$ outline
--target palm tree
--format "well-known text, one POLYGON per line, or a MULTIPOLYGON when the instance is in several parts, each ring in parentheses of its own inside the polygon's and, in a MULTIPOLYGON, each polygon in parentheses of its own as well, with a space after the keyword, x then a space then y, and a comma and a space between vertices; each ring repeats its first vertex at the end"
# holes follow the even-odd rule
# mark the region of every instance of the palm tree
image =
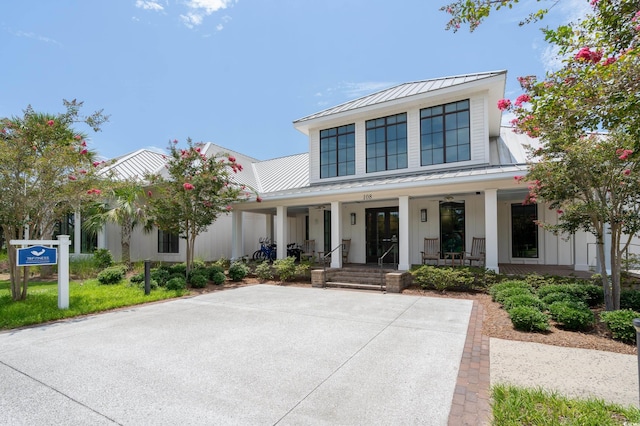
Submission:
POLYGON ((108 191, 108 195, 105 202, 96 204, 90 209, 88 217, 83 226, 86 230, 95 232, 103 228, 106 223, 113 223, 119 225, 121 229, 121 239, 122 261, 126 264, 127 268, 131 269, 130 245, 131 236, 135 227, 139 225, 143 225, 145 231, 149 231, 151 228, 144 204, 141 197, 143 193, 143 189, 138 183, 131 181, 128 181, 119 183, 108 191))

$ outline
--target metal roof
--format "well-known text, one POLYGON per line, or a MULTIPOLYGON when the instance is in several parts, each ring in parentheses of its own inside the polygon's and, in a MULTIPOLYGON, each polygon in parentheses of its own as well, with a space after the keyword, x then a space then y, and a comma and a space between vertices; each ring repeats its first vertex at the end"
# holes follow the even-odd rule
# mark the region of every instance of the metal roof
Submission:
POLYGON ((401 84, 333 107, 307 116, 294 121, 294 124, 319 118, 339 113, 408 97, 435 91, 441 89, 477 81, 501 75, 507 72, 503 70, 501 71, 496 71, 437 78, 401 84))
POLYGON ((258 182, 257 190, 261 193, 265 193, 276 192, 296 188, 305 187, 309 185, 309 155, 306 153, 257 162, 252 165, 258 182))
POLYGON ((164 168, 166 161, 163 154, 145 149, 141 149, 136 151, 114 159, 114 160, 99 172, 103 175, 112 174, 116 179, 125 180, 133 179, 140 181, 144 181, 145 175, 157 173, 164 168))

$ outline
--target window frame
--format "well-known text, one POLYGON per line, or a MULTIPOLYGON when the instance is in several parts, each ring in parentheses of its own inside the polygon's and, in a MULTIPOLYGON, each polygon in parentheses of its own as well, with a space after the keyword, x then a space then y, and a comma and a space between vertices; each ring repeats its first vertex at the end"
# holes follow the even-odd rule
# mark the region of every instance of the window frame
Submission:
POLYGON ((157 252, 160 254, 179 254, 179 238, 178 234, 173 233, 164 231, 158 229, 158 239, 157 252))
POLYGON ((408 145, 407 112, 404 112, 396 114, 377 118, 365 121, 366 169, 366 173, 372 173, 404 169, 408 168, 408 145), (384 132, 384 137, 380 140, 370 141, 370 134, 376 134, 379 132, 384 132), (398 128, 402 128, 403 136, 390 139, 391 134, 395 132, 397 136, 398 128), (375 151, 383 146, 385 154, 381 155, 375 151), (377 164, 380 159, 384 159, 384 167, 379 167, 377 164), (390 165, 390 158, 395 157, 395 166, 390 165), (390 152, 395 147, 394 152, 390 152), (376 164, 375 168, 371 166, 376 164))
POLYGON ((319 134, 320 140, 319 146, 320 152, 320 179, 355 175, 356 172, 355 167, 356 160, 355 155, 355 122, 349 124, 320 130, 319 134), (345 147, 340 147, 344 142, 345 147), (345 138, 342 142, 340 138, 345 138))
POLYGON ((471 108, 469 99, 462 100, 420 109, 419 113, 420 125, 420 166, 431 166, 443 164, 448 164, 471 160, 471 108), (437 118, 441 118, 441 122, 437 130, 426 131, 427 121, 430 122, 429 126, 433 126, 434 122, 437 118), (455 159, 448 159, 447 151, 452 151, 455 146, 456 152, 455 159), (466 113, 466 121, 461 125, 457 124, 459 116, 466 113), (460 131, 466 130, 464 135, 466 143, 458 143, 460 139, 460 131), (425 148, 425 140, 429 135, 431 138, 431 148, 425 148), (451 142, 448 144, 447 139, 453 137, 453 132, 455 132, 455 143, 451 142), (434 153, 441 150, 441 158, 435 159, 434 153), (454 123, 454 127, 449 127, 448 123, 454 123), (431 159, 426 158, 429 152, 431 155, 431 159), (433 137, 440 134, 439 138, 433 137), (467 156, 460 156, 461 153, 467 156), (442 111, 437 112, 438 108, 442 111), (433 146, 437 144, 442 146, 433 146))

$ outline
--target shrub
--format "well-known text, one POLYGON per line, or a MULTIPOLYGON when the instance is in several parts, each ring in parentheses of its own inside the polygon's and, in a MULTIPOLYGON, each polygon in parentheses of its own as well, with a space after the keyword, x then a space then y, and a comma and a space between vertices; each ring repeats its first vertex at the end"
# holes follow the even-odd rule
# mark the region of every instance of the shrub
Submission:
POLYGON ((594 322, 594 314, 583 302, 565 301, 558 301, 553 303, 549 306, 549 310, 551 317, 565 328, 571 330, 583 330, 591 327, 594 322))
POLYGON ((264 281, 273 279, 273 272, 271 266, 268 262, 260 262, 256 267, 254 272, 255 274, 259 279, 264 281))
POLYGON ((143 283, 145 279, 145 275, 144 273, 141 273, 131 276, 129 280, 131 282, 129 283, 136 284, 143 283))
MULTIPOLYGON (((150 290, 154 290, 158 288, 158 284, 156 280, 150 279, 150 290)), ((144 279, 142 282, 138 283, 133 283, 132 281, 132 285, 136 285, 138 287, 142 289, 144 289, 145 285, 144 279)))
POLYGON ((549 330, 549 320, 547 315, 535 308, 528 306, 517 306, 508 311, 508 312, 515 329, 525 331, 543 332, 549 330))
POLYGON ((209 266, 206 270, 207 275, 209 279, 209 280, 214 281, 214 276, 219 273, 222 273, 224 276, 224 270, 225 269, 218 265, 213 265, 209 266))
POLYGON ((307 262, 301 262, 296 266, 295 271, 296 276, 299 276, 305 279, 309 279, 310 277, 310 264, 307 260, 307 262))
POLYGON ((604 303, 604 295, 602 285, 588 284, 582 284, 587 297, 586 303, 590 306, 596 306, 604 303))
POLYGON ((200 259, 194 259, 191 266, 191 270, 193 270, 206 269, 206 265, 204 261, 200 259))
POLYGON ((93 260, 97 268, 102 269, 107 268, 113 265, 113 257, 108 249, 98 249, 94 251, 93 260))
POLYGON ((208 278, 216 285, 222 285, 226 280, 226 276, 223 272, 217 271, 219 272, 216 272, 208 278))
POLYGON ((223 271, 229 268, 231 264, 230 260, 223 257, 221 257, 221 258, 216 261, 215 261, 213 265, 222 268, 222 272, 223 271))
POLYGON ((524 287, 512 287, 510 288, 506 288, 498 292, 493 295, 493 300, 503 305, 505 300, 514 296, 519 295, 533 295, 531 289, 524 287))
POLYGON ((570 284, 551 284, 540 287, 537 292, 538 296, 543 299, 548 295, 554 293, 563 293, 568 294, 576 298, 581 300, 590 306, 595 306, 602 303, 603 299, 602 287, 592 284, 584 284, 572 283, 570 284))
POLYGON ((150 270, 151 279, 156 281, 157 282, 159 286, 165 286, 167 282, 170 278, 170 274, 167 268, 155 268, 150 270))
POLYGON ((414 281, 418 283, 422 288, 434 288, 440 291, 444 291, 448 289, 455 289, 460 290, 471 289, 475 279, 472 273, 466 268, 459 268, 437 267, 428 265, 424 265, 413 272, 414 277, 414 281))
POLYGON ((169 268, 169 272, 171 275, 175 274, 179 274, 183 276, 183 278, 186 274, 186 263, 182 262, 184 263, 175 264, 170 266, 169 268))
POLYGON ((232 281, 240 281, 245 278, 248 273, 248 269, 247 266, 240 262, 234 262, 229 268, 229 276, 232 281))
POLYGON ((516 294, 503 300, 503 305, 504 309, 508 311, 513 308, 519 306, 528 306, 533 307, 543 312, 546 308, 546 305, 536 296, 532 294, 516 294))
POLYGON ((620 309, 630 309, 637 312, 640 312, 640 291, 632 290, 623 290, 620 295, 620 309))
POLYGON ((636 339, 636 332, 633 323, 633 319, 640 318, 640 314, 630 309, 621 310, 602 312, 600 315, 600 321, 605 323, 611 332, 614 339, 617 339, 627 343, 635 343, 636 339))
POLYGON ((578 298, 573 295, 567 293, 561 292, 554 292, 548 294, 541 299, 546 305, 550 305, 556 302, 571 302, 584 303, 582 299, 578 298))
POLYGON ((295 262, 295 257, 291 256, 283 259, 278 259, 274 261, 273 265, 279 278, 281 282, 289 281, 295 277, 295 271, 296 267, 295 262))
POLYGON ((496 301, 495 296, 500 292, 506 289, 515 288, 519 288, 527 290, 527 293, 532 293, 532 289, 531 285, 526 282, 522 280, 510 280, 508 281, 504 281, 500 283, 492 285, 489 289, 489 293, 492 297, 492 301, 496 301))
POLYGON ((166 284, 167 291, 168 290, 184 290, 186 287, 186 280, 182 277, 176 277, 169 279, 166 284))
POLYGON ((98 281, 102 284, 108 285, 111 284, 116 284, 123 280, 126 272, 126 267, 122 266, 113 266, 108 268, 107 268, 100 272, 97 277, 98 281))
POLYGON ((191 275, 189 282, 190 285, 195 288, 204 288, 207 286, 208 282, 208 277, 203 273, 196 273, 191 275))

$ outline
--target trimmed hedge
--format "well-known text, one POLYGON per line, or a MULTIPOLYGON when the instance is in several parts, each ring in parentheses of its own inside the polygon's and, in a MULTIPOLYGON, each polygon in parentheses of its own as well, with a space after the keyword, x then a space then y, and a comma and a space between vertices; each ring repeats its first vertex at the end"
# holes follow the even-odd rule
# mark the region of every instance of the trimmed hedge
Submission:
POLYGON ((544 332, 549 330, 549 319, 547 315, 535 308, 528 306, 517 306, 508 311, 510 317, 515 329, 530 332, 544 332))
POLYGON ((600 321, 606 324, 611 332, 614 339, 620 340, 626 343, 636 343, 636 332, 633 323, 633 319, 640 318, 640 313, 634 311, 629 309, 623 309, 625 310, 608 311, 600 313, 600 321))
POLYGON ((248 267, 244 264, 240 262, 234 262, 229 268, 228 272, 229 276, 232 281, 240 281, 245 278, 248 273, 248 267))
POLYGON ((549 312, 552 318, 566 329, 571 330, 584 330, 592 327, 595 319, 593 312, 583 302, 563 301, 559 301, 552 303, 549 307, 549 312))
POLYGON ((503 305, 504 309, 508 311, 513 308, 519 306, 527 306, 535 308, 543 312, 546 308, 546 306, 537 296, 530 294, 516 294, 503 300, 503 305))
POLYGON ((622 290, 620 296, 620 309, 630 309, 637 312, 640 312, 640 291, 634 290, 622 290))
POLYGON ((122 266, 113 266, 105 269, 98 274, 97 278, 100 283, 105 285, 116 284, 120 282, 124 279, 126 272, 126 267, 122 266))
MULTIPOLYGON (((492 296, 492 300, 496 302, 495 296, 500 292, 507 289, 516 288, 526 289, 529 294, 533 293, 533 287, 525 281, 519 280, 511 280, 505 281, 493 285, 489 288, 488 293, 492 296)), ((523 292, 519 294, 524 294, 523 292)))

